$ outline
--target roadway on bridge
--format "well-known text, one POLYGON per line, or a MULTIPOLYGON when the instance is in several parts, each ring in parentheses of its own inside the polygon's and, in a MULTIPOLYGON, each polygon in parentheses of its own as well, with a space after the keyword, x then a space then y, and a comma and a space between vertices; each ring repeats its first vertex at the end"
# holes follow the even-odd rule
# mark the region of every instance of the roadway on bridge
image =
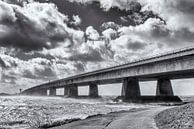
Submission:
POLYGON ((99 116, 94 117, 79 121, 78 121, 61 126, 52 128, 53 129, 157 129, 157 128, 154 121, 154 116, 160 112, 170 107, 154 107, 147 109, 143 109, 139 110, 139 109, 136 111, 128 112, 112 113, 107 115, 99 116))

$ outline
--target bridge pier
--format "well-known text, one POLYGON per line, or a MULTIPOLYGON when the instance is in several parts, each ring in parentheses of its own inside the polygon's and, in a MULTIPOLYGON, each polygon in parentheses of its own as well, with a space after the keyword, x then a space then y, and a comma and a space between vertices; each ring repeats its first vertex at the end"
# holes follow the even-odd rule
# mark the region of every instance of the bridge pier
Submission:
POLYGON ((74 97, 78 96, 78 86, 74 84, 74 85, 69 86, 68 89, 68 96, 70 97, 74 97))
POLYGON ((68 96, 69 94, 69 87, 65 86, 64 89, 64 96, 68 96))
POLYGON ((56 96, 56 88, 50 88, 49 90, 50 92, 49 91, 49 96, 56 96))
POLYGON ((28 94, 28 95, 37 96, 47 96, 47 90, 45 89, 37 89, 29 93, 28 94))
POLYGON ((170 79, 166 78, 161 78, 157 80, 157 83, 156 96, 174 96, 174 95, 171 83, 170 79))
POLYGON ((130 98, 128 99, 132 98, 136 98, 141 96, 139 84, 139 82, 137 78, 125 78, 123 79, 122 94, 121 92, 122 96, 126 97, 124 98, 130 98))
MULTIPOLYGON (((47 90, 45 89, 40 89, 37 91, 37 95, 42 96, 47 96, 47 90)), ((35 94, 36 96, 36 93, 35 94)))
POLYGON ((90 84, 89 87, 89 97, 98 97, 99 96, 98 93, 98 88, 97 84, 90 84))

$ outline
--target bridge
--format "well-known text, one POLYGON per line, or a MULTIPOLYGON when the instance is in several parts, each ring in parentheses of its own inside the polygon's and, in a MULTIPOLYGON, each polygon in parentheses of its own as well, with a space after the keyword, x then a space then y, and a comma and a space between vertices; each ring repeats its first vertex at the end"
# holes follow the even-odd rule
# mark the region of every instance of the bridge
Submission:
POLYGON ((194 47, 188 47, 181 49, 151 57, 116 66, 102 69, 85 73, 62 79, 47 83, 36 86, 28 89, 22 92, 22 94, 31 95, 47 95, 47 90, 49 90, 49 96, 56 96, 56 88, 64 88, 64 95, 72 97, 78 96, 78 87, 83 86, 89 86, 89 97, 98 97, 98 85, 107 84, 118 83, 122 83, 122 91, 121 95, 127 98, 137 98, 141 96, 139 81, 150 81, 157 80, 156 96, 174 96, 173 89, 172 90, 171 80, 173 79, 194 78, 194 47))

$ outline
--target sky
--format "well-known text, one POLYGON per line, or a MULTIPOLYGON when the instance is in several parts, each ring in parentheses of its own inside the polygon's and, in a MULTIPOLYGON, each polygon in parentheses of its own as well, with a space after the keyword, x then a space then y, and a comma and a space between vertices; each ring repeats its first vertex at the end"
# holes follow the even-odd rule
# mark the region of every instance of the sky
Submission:
MULTIPOLYGON (((160 53, 194 45, 194 0, 0 0, 0 92, 17 93, 20 89, 25 89, 50 81, 63 78, 85 72, 121 64, 160 53)), ((194 89, 192 86, 194 79, 184 80, 173 81, 173 87, 176 94, 194 94, 194 89)), ((113 88, 103 87, 101 92, 118 93, 120 86, 113 88)), ((141 84, 145 93, 155 93, 149 91, 150 88, 145 86, 145 84, 141 84)), ((147 84, 154 89, 156 84, 151 82, 147 84)))

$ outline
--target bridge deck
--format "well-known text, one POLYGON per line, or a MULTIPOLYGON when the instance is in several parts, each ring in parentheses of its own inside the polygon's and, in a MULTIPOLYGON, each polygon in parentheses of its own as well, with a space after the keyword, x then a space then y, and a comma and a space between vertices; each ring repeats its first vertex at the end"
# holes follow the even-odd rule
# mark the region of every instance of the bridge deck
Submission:
MULTIPOLYGON (((149 70, 151 69, 149 65, 146 64, 153 64, 157 62, 162 62, 168 61, 169 64, 170 62, 171 64, 170 60, 175 60, 173 63, 176 64, 176 58, 177 59, 182 59, 178 62, 180 66, 183 63, 179 63, 185 61, 181 58, 186 57, 193 55, 192 56, 194 55, 194 46, 190 47, 184 48, 181 49, 165 53, 150 57, 138 60, 124 64, 112 67, 102 69, 94 71, 88 72, 81 74, 73 76, 58 80, 53 81, 48 83, 42 84, 38 86, 28 89, 29 90, 34 88, 47 87, 51 87, 53 86, 58 87, 65 86, 63 85, 74 83, 74 81, 81 84, 82 79, 85 79, 85 81, 83 84, 94 80, 95 79, 99 81, 102 80, 99 76, 101 76, 105 77, 110 76, 114 71, 117 75, 119 70, 119 75, 121 72, 125 72, 125 75, 120 77, 113 77, 105 80, 109 81, 108 83, 112 82, 116 82, 121 81, 123 77, 127 75, 125 70, 128 69, 131 69, 127 71, 127 72, 131 72, 131 74, 136 73, 132 70, 131 70, 132 68, 136 68, 136 72, 137 70, 139 71, 139 67, 143 67, 144 66, 149 67, 148 71, 149 70), (86 78, 89 78, 87 82, 86 79, 86 78), (92 80, 91 77, 94 76, 94 77, 92 80)), ((189 69, 187 71, 187 69, 181 72, 183 73, 185 77, 188 73, 190 74, 194 72, 189 69)), ((165 68, 165 64, 164 63, 162 64, 158 63, 157 66, 153 66, 157 68, 158 66, 163 65, 165 68)), ((192 70, 194 70, 194 66, 192 66, 192 70)), ((177 71, 173 71, 176 73, 176 72, 178 73, 177 71)), ((190 60, 191 60, 191 58, 187 59, 190 60)), ((141 72, 143 70, 141 69, 140 69, 141 72)), ((144 67, 143 72, 145 69, 144 67)), ((152 75, 152 73, 149 74, 152 75)), ((139 76, 138 73, 137 76, 139 76)))
MULTIPOLYGON (((148 57, 146 57, 142 59, 137 60, 127 63, 111 67, 101 69, 93 71, 87 72, 73 76, 62 79, 61 80, 66 80, 73 79, 85 76, 90 76, 88 75, 96 74, 104 72, 108 72, 109 71, 121 69, 129 67, 131 67, 144 64, 149 63, 155 62, 158 61, 170 59, 174 58, 188 55, 193 54, 194 54, 194 46, 190 47, 188 47, 179 49, 177 50, 171 51, 164 53, 158 54, 154 56, 148 57)), ((55 80, 58 81, 59 81, 59 80, 55 80)))

